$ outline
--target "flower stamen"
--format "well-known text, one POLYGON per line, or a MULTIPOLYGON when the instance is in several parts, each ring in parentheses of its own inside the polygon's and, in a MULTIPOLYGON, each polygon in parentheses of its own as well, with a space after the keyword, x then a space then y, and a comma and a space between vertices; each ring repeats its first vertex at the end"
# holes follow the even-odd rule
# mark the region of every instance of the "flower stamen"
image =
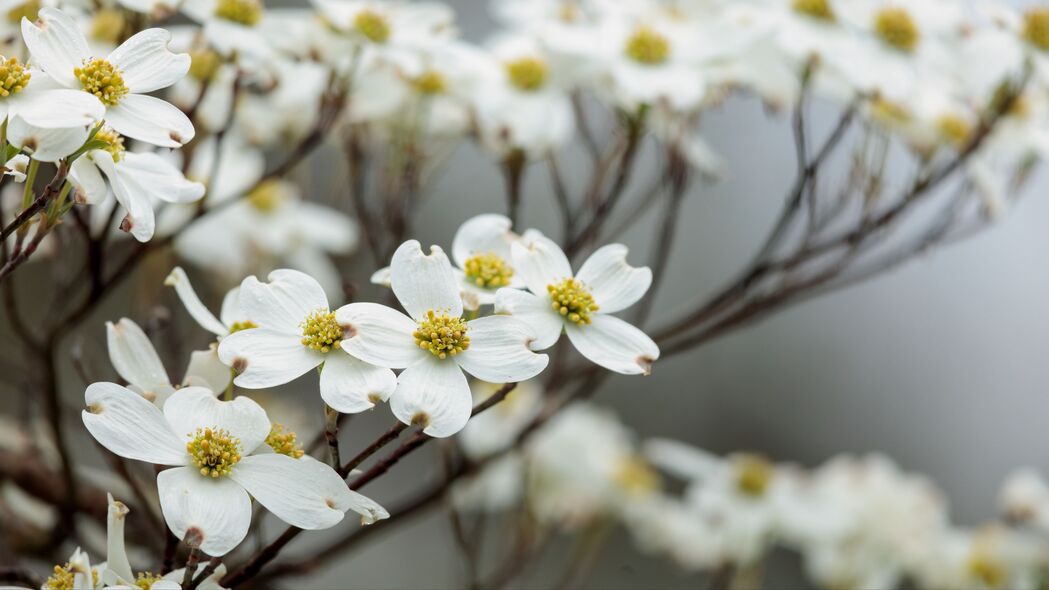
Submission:
POLYGON ((193 439, 185 445, 187 450, 202 476, 209 476, 213 478, 229 475, 234 465, 240 461, 240 442, 238 438, 231 436, 227 430, 216 428, 198 428, 193 439))
POLYGON ((334 312, 326 310, 318 310, 306 318, 302 326, 303 328, 301 344, 313 350, 323 353, 327 353, 334 349, 340 349, 344 331, 338 323, 334 312))
POLYGON ((96 96, 107 106, 115 106, 128 93, 128 89, 119 70, 107 60, 99 58, 85 59, 80 67, 74 68, 74 74, 81 84, 85 91, 96 96))
POLYGON ((1025 12, 1022 34, 1025 39, 1042 51, 1049 51, 1049 7, 1033 7, 1025 12))
POLYGON ((738 458, 735 465, 736 473, 736 486, 739 491, 750 497, 759 497, 764 495, 771 483, 774 473, 774 466, 766 459, 758 455, 744 454, 738 458))
POLYGON ((571 277, 559 283, 547 285, 547 289, 552 301, 551 305, 553 309, 570 321, 578 325, 589 325, 592 320, 591 315, 600 309, 589 290, 582 282, 571 277))
POLYGON ((829 0, 793 0, 792 7, 794 11, 816 19, 828 21, 834 21, 835 17, 830 5, 829 0))
POLYGON ((510 61, 505 64, 507 75, 511 84, 520 90, 530 92, 538 90, 544 86, 548 75, 547 66, 544 61, 534 57, 526 57, 510 61))
POLYGON ((411 81, 412 87, 421 94, 428 95, 434 95, 443 94, 447 89, 447 82, 444 76, 440 72, 431 69, 422 73, 411 81))
POLYGON ((31 72, 21 64, 15 57, 7 58, 0 57, 0 97, 7 97, 23 90, 27 85, 31 78, 31 72))
POLYGON ((305 454, 301 444, 297 442, 297 436, 295 432, 288 430, 281 424, 275 423, 271 426, 271 430, 265 441, 267 445, 271 447, 275 453, 285 455, 296 459, 300 458, 305 454))
POLYGON ((141 590, 150 590, 155 583, 163 579, 161 576, 153 574, 150 570, 145 572, 139 572, 134 583, 135 586, 141 590))
POLYGON ((500 257, 493 253, 474 254, 464 262, 464 272, 473 284, 481 288, 492 289, 508 286, 514 273, 513 269, 500 257))
POLYGON ((358 12, 354 19, 354 25, 355 29, 372 42, 381 44, 388 40, 390 33, 390 27, 385 17, 377 12, 369 10, 363 10, 358 12))
POLYGON ((454 356, 468 349, 470 344, 470 339, 468 335, 468 324, 460 317, 454 317, 446 314, 438 315, 431 309, 427 314, 427 318, 419 323, 417 330, 412 334, 418 345, 440 359, 444 359, 448 356, 454 356))
POLYGON ((875 31, 888 45, 905 52, 912 52, 917 46, 920 40, 920 32, 915 22, 908 11, 901 7, 888 7, 881 10, 875 17, 875 31))
POLYGON ((627 41, 625 48, 625 52, 627 56, 640 63, 648 65, 656 65, 666 61, 670 53, 670 44, 668 39, 663 35, 648 27, 639 27, 627 41))
POLYGON ((258 324, 250 320, 245 320, 243 321, 236 321, 231 325, 229 329, 229 333, 232 334, 244 330, 256 328, 258 327, 258 324))
POLYGON ((219 0, 216 5, 215 12, 215 16, 221 18, 250 27, 258 23, 262 16, 263 10, 263 6, 261 0, 219 0))
POLYGON ((108 127, 104 127, 96 132, 94 139, 106 143, 105 147, 99 148, 111 154, 114 163, 121 160, 126 150, 124 144, 124 140, 122 136, 108 127))

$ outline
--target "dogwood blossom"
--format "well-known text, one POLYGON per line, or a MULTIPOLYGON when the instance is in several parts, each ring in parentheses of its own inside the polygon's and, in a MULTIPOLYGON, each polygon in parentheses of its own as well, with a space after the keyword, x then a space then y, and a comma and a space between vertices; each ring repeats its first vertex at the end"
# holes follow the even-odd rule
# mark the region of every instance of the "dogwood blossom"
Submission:
POLYGON ((171 34, 162 29, 148 29, 134 35, 104 58, 93 55, 84 36, 73 19, 63 11, 47 7, 40 10, 35 23, 24 17, 22 21, 22 34, 33 60, 60 86, 93 95, 104 107, 106 123, 118 133, 162 147, 178 147, 194 138, 194 129, 188 117, 172 105, 147 93, 168 87, 186 75, 191 60, 187 54, 173 54, 166 48, 171 34))
POLYGON ((649 373, 652 363, 659 358, 659 347, 640 330, 611 314, 635 304, 646 292, 651 282, 651 271, 647 268, 633 268, 626 263, 627 247, 617 244, 607 245, 594 252, 574 276, 567 257, 557 244, 544 236, 531 236, 530 240, 514 242, 511 246, 514 268, 521 276, 529 291, 502 288, 497 294, 495 305, 496 312, 509 314, 526 322, 537 333, 532 349, 542 350, 553 345, 564 331, 580 353, 593 362, 610 370, 626 374, 649 373))
POLYGON ((353 413, 364 411, 389 398, 396 386, 396 378, 389 368, 368 363, 346 353, 346 342, 354 332, 329 307, 328 300, 319 283, 306 274, 288 268, 270 272, 268 284, 249 276, 241 285, 240 304, 246 314, 258 327, 230 334, 221 340, 218 350, 220 360, 237 371, 235 385, 252 389, 271 387, 292 381, 310 370, 322 365, 320 373, 320 395, 329 406, 340 412, 353 413))
POLYGON ((251 497, 287 523, 306 529, 326 529, 340 522, 346 510, 358 512, 366 523, 388 517, 388 513, 372 500, 349 490, 341 477, 330 467, 308 457, 282 454, 266 443, 273 428, 263 408, 246 396, 223 402, 203 387, 186 387, 169 397, 162 411, 132 391, 113 383, 94 383, 85 392, 87 409, 82 413, 85 426, 100 444, 122 457, 172 467, 157 474, 157 485, 165 520, 175 535, 183 540, 189 531, 200 540, 200 549, 211 556, 225 555, 245 538, 251 521, 251 497))
POLYGON ((391 288, 408 315, 376 303, 354 303, 338 308, 334 318, 347 336, 341 341, 342 349, 368 363, 403 370, 397 378, 396 389, 390 399, 392 412, 403 422, 421 424, 425 433, 438 437, 450 436, 463 428, 470 416, 472 398, 464 371, 482 380, 497 383, 518 382, 534 377, 547 366, 548 356, 534 354, 528 347, 536 336, 530 327, 517 319, 498 315, 469 320, 464 319, 460 289, 447 256, 438 246, 432 246, 429 254, 424 254, 418 241, 408 240, 394 252, 390 270, 391 288))

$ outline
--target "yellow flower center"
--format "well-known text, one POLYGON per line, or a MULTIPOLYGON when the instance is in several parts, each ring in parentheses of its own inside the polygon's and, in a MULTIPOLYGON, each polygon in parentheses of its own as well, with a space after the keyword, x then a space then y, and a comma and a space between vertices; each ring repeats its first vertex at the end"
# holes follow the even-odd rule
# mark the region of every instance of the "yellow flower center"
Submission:
POLYGON ((267 445, 271 447, 275 453, 289 456, 295 459, 301 458, 304 454, 302 447, 297 441, 297 435, 292 431, 286 430, 284 426, 275 422, 271 428, 271 430, 265 441, 267 445))
MULTIPOLYGON (((55 565, 52 571, 52 575, 44 583, 43 588, 50 590, 73 590, 75 576, 78 572, 72 563, 68 562, 61 566, 55 565)), ((96 568, 91 569, 93 587, 98 586, 99 576, 96 568)))
POLYGON ((354 17, 354 28, 372 42, 381 44, 387 41, 390 35, 390 27, 385 17, 377 12, 369 10, 362 10, 354 17))
POLYGON ((527 57, 507 62, 505 65, 507 74, 511 84, 517 88, 524 91, 535 91, 543 87, 547 79, 547 67, 545 61, 532 57, 527 57))
POLYGON ((670 44, 667 38, 649 27, 639 27, 627 41, 625 48, 626 55, 636 61, 648 65, 656 65, 666 61, 670 53, 670 44))
POLYGON ((31 22, 37 20, 39 11, 42 7, 41 0, 27 0, 27 1, 14 7, 7 12, 7 18, 10 23, 19 24, 24 17, 31 22))
POLYGON ((990 556, 978 552, 970 555, 967 566, 970 574, 988 588, 1004 588, 1007 580, 1007 574, 1001 563, 990 556))
POLYGON ((759 497, 765 494, 774 474, 774 466, 767 460, 760 456, 747 454, 738 458, 735 465, 736 473, 736 485, 738 490, 744 494, 753 497, 759 497))
POLYGON ((570 321, 578 325, 590 324, 592 320, 591 314, 600 310, 589 290, 582 282, 569 277, 560 283, 547 285, 547 289, 552 301, 551 307, 570 321))
POLYGON ((90 36, 94 39, 114 44, 118 42, 125 28, 125 17, 123 12, 117 9, 111 8, 105 8, 96 12, 91 22, 90 29, 90 36))
POLYGON ((100 58, 89 59, 85 59, 81 66, 74 69, 74 74, 80 82, 85 92, 93 94, 108 106, 115 106, 129 92, 119 71, 109 62, 100 58))
POLYGON ((1034 7, 1027 10, 1024 15, 1024 20, 1022 34, 1025 39, 1042 51, 1049 51, 1049 7, 1034 7))
POLYGON ((202 49, 196 49, 189 52, 191 59, 191 65, 188 73, 192 77, 200 81, 207 81, 212 79, 218 70, 221 63, 221 58, 218 53, 210 49, 204 48, 202 49))
POLYGON ((618 464, 615 473, 615 480, 619 487, 631 495, 642 496, 657 491, 661 486, 661 480, 658 473, 644 460, 636 456, 629 456, 621 459, 618 464))
POLYGON ((301 344, 309 348, 322 353, 327 353, 331 350, 340 348, 344 332, 336 320, 335 313, 327 310, 318 310, 304 320, 301 344))
POLYGON ((6 97, 19 92, 25 88, 31 77, 31 73, 14 57, 8 58, 4 58, 0 55, 0 97, 6 97))
POLYGON ((198 428, 193 439, 186 446, 187 451, 202 475, 214 478, 228 475, 231 471, 233 466, 240 461, 240 442, 238 438, 231 436, 227 430, 215 428, 198 428))
POLYGON ((257 210, 263 213, 271 213, 278 209, 283 201, 283 193, 279 181, 271 180, 262 183, 253 190, 247 196, 247 201, 257 210))
POLYGON ((896 102, 881 98, 876 98, 871 104, 871 114, 874 119, 889 125, 900 124, 905 123, 910 120, 910 114, 906 107, 896 102))
POLYGON ((412 80, 412 86, 418 92, 425 95, 434 95, 444 93, 447 89, 447 83, 445 78, 441 73, 431 69, 424 72, 412 80))
POLYGON ((882 40, 891 46, 902 51, 909 52, 914 51, 920 40, 920 32, 915 22, 908 11, 901 7, 887 7, 878 12, 875 18, 875 31, 882 40))
POLYGON ((952 114, 947 114, 940 117, 937 123, 938 130, 942 137, 954 145, 962 145, 966 143, 971 135, 972 127, 966 119, 958 115, 952 114))
POLYGON ((96 133, 94 139, 106 143, 105 147, 99 148, 111 154, 114 162, 117 162, 121 160, 126 150, 124 144, 124 140, 122 136, 111 129, 104 127, 96 133))
POLYGON ((262 16, 263 12, 263 3, 259 0, 218 0, 215 11, 215 16, 250 27, 258 23, 262 16))
POLYGON ((243 321, 237 321, 232 324, 229 329, 230 334, 249 329, 257 328, 259 326, 255 322, 248 320, 243 321))
POLYGON ((153 584, 162 579, 162 577, 149 571, 138 573, 134 585, 141 590, 149 590, 152 588, 153 584))
POLYGON ((792 4, 793 11, 818 19, 829 21, 834 21, 835 17, 830 5, 829 0, 794 0, 792 4))
POLYGON ((470 344, 470 339, 468 335, 468 324, 460 317, 454 317, 446 314, 438 315, 431 309, 427 314, 427 318, 419 323, 417 329, 413 334, 418 345, 440 359, 444 359, 448 356, 454 356, 468 349, 470 344))
POLYGON ((493 253, 482 253, 469 257, 464 264, 464 270, 467 277, 478 287, 492 289, 508 286, 514 273, 513 269, 500 257, 493 253))

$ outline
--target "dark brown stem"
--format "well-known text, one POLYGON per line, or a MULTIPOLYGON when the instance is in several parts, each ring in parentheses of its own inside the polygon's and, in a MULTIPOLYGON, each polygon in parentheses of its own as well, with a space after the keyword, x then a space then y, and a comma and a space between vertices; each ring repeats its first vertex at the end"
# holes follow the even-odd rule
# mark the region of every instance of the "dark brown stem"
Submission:
POLYGON ((345 478, 349 473, 376 452, 397 438, 408 426, 400 422, 398 422, 347 463, 337 470, 339 474, 345 478))

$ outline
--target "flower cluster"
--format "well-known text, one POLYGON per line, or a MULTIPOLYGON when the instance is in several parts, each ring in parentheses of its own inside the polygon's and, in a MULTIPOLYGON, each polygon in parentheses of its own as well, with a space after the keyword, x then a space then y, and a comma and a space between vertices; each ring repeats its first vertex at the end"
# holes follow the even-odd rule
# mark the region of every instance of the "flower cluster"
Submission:
MULTIPOLYGON (((745 452, 722 457, 668 438, 641 441, 608 409, 582 402, 558 414, 522 451, 505 455, 456 488, 455 501, 462 511, 506 511, 524 505, 537 525, 587 533, 616 522, 625 528, 641 551, 668 558, 686 571, 716 572, 730 565, 733 579, 750 584, 774 547, 787 547, 801 555, 808 578, 820 588, 897 588, 906 580, 917 588, 1037 588, 1049 569, 1046 516, 1049 512, 1049 485, 1033 470, 1018 471, 1007 480, 1001 491, 1001 519, 973 528, 951 524, 944 495, 925 477, 904 471, 885 455, 839 455, 812 470, 745 452)), ((467 456, 479 459, 508 448, 516 434, 538 410, 541 393, 535 385, 516 391, 517 398, 506 412, 482 416, 469 424, 460 441, 467 456)), ((478 397, 491 394, 480 387, 478 397)))

